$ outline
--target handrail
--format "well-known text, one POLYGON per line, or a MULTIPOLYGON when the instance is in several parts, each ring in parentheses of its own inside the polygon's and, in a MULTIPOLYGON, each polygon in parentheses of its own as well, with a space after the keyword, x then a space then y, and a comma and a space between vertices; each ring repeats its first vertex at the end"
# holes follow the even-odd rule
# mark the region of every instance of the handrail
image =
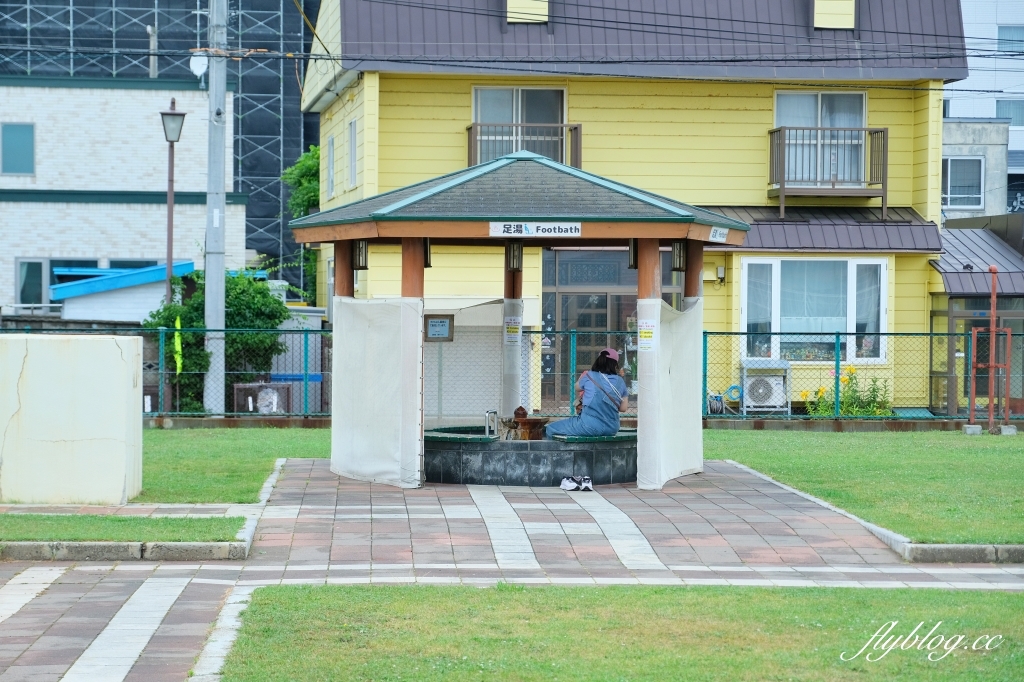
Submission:
POLYGON ((582 124, 546 124, 520 123, 496 124, 474 123, 467 126, 467 159, 469 167, 484 162, 491 161, 504 155, 524 150, 535 152, 561 163, 566 163, 567 158, 570 166, 581 168, 582 158, 581 140, 582 136, 582 124))
POLYGON ((888 129, 860 127, 800 127, 782 126, 769 130, 769 171, 768 184, 777 190, 780 201, 780 217, 785 218, 785 199, 787 194, 822 194, 840 196, 879 196, 882 201, 882 218, 887 220, 888 152, 888 129), (872 185, 881 189, 871 189, 872 185))

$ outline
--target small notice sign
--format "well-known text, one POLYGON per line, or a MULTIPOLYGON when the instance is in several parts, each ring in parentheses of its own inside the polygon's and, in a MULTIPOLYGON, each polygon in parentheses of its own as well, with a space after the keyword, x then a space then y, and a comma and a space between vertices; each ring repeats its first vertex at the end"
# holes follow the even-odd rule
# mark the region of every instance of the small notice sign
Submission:
POLYGON ((424 315, 424 340, 428 342, 444 342, 453 340, 454 315, 424 315))
POLYGON ((654 351, 656 348, 657 322, 649 320, 640 320, 638 323, 638 351, 643 352, 654 351))
POLYGON ((522 317, 504 317, 504 341, 506 345, 517 345, 521 344, 522 332, 522 317))
POLYGON ((507 238, 546 238, 579 238, 582 232, 580 223, 537 222, 519 221, 511 221, 507 222, 489 222, 489 236, 507 238))
POLYGON ((710 234, 709 239, 710 242, 724 243, 728 240, 729 230, 728 228, 713 227, 710 234))

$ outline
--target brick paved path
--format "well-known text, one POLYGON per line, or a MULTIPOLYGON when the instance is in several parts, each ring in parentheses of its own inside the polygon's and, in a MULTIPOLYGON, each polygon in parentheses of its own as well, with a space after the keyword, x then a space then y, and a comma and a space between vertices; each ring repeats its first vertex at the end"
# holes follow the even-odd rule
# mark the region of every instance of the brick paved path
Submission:
POLYGON ((955 588, 1024 590, 1024 567, 907 565, 857 523, 728 464, 707 461, 705 474, 676 480, 659 492, 639 491, 629 486, 604 486, 594 493, 566 493, 560 490, 437 485, 406 491, 342 479, 330 473, 328 460, 289 459, 261 517, 248 561, 193 564, 127 562, 119 565, 0 563, 0 680, 185 681, 226 599, 238 602, 255 586, 286 583, 385 583, 492 584, 500 580, 536 584, 678 584, 955 588))

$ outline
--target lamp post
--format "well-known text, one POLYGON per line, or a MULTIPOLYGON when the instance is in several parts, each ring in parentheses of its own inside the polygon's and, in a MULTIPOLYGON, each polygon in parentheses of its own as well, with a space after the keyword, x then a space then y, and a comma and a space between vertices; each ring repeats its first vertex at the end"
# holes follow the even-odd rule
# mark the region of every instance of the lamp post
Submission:
POLYGON ((180 138, 184 120, 186 114, 176 110, 176 102, 172 97, 169 110, 160 112, 166 140, 168 144, 168 178, 167 201, 167 232, 166 255, 166 285, 165 302, 169 304, 172 300, 173 254, 173 222, 174 200, 174 145, 180 138))

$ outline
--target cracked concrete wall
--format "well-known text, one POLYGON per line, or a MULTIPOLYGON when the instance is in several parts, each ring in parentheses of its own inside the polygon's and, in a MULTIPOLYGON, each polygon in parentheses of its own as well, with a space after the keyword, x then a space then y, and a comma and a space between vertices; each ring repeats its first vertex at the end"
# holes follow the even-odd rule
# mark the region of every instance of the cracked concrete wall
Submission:
POLYGON ((142 490, 142 337, 62 335, 0 334, 0 503, 84 504, 124 504, 142 490))

